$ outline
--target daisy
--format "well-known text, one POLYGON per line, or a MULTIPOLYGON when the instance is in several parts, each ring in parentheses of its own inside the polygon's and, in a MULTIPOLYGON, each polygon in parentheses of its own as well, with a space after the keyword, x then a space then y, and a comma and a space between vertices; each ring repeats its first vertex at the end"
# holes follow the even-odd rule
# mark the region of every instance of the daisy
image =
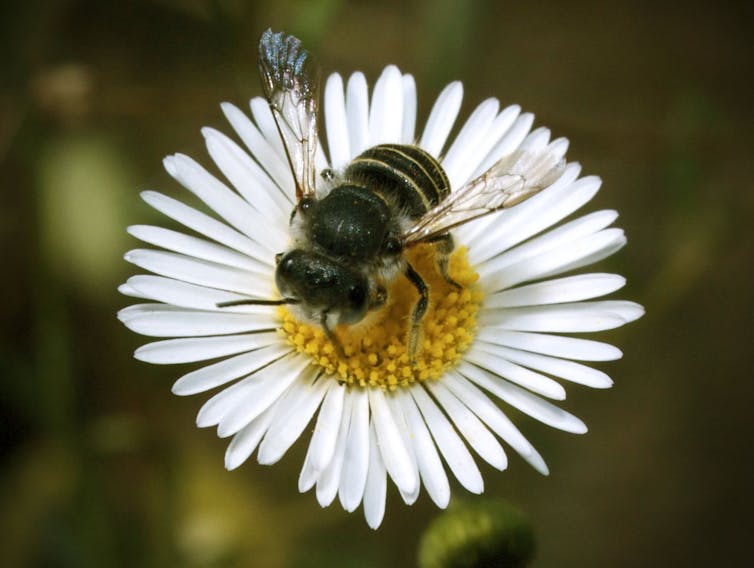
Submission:
MULTIPOLYGON (((209 154, 224 178, 220 179, 187 156, 177 154, 164 159, 166 171, 205 205, 204 211, 152 190, 142 193, 143 200, 188 231, 141 225, 128 228, 134 237, 157 248, 132 249, 124 258, 149 274, 135 275, 119 288, 123 294, 147 300, 119 311, 119 318, 132 331, 161 339, 138 348, 135 358, 157 364, 201 362, 203 366, 180 377, 172 388, 177 396, 213 392, 197 414, 198 427, 216 427, 218 436, 231 439, 224 458, 227 470, 238 468, 255 452, 259 464, 274 465, 300 437, 307 438, 308 448, 297 486, 302 493, 314 488, 320 506, 329 506, 337 496, 344 509, 351 512, 361 505, 369 527, 378 528, 384 516, 388 478, 408 505, 417 500, 422 486, 439 508, 450 502, 450 473, 468 491, 479 494, 485 487, 475 459, 480 458, 501 471, 509 465, 506 450, 512 450, 542 474, 549 474, 545 461, 507 415, 508 407, 559 430, 580 434, 588 430, 581 420, 549 401, 565 400, 564 382, 605 389, 613 384, 609 376, 582 363, 620 359, 622 351, 606 343, 563 335, 612 329, 641 317, 644 308, 629 301, 594 300, 622 288, 626 279, 613 273, 572 274, 614 253, 627 242, 622 230, 611 226, 618 213, 600 210, 560 223, 594 197, 602 182, 595 176, 580 177, 580 164, 568 163, 554 171, 537 172, 534 164, 517 164, 527 179, 538 179, 546 188, 525 202, 456 228, 449 274, 462 288, 456 289, 438 274, 431 246, 416 246, 409 259, 430 288, 429 308, 421 323, 421 346, 413 359, 407 352, 407 319, 418 298, 415 288, 399 275, 388 291, 388 302, 359 326, 336 330, 342 345, 333 344, 322 329, 299 318, 293 306, 249 305, 217 306, 250 298, 280 299, 275 283, 275 255, 290 248, 289 221, 295 203, 294 180, 267 100, 255 98, 250 101, 251 117, 228 102, 221 107, 241 144, 213 128, 202 129, 209 154)), ((459 114, 463 90, 460 82, 451 83, 439 95, 423 128, 416 129, 417 96, 414 78, 389 65, 370 92, 364 75, 356 72, 345 81, 335 73, 325 83, 323 106, 327 149, 317 148, 317 172, 340 171, 365 149, 381 143, 417 144, 440 162, 454 191, 504 158, 519 155, 564 157, 568 144, 564 138, 552 140, 546 128, 532 129, 534 116, 490 98, 475 108, 452 141, 448 138, 459 114)))

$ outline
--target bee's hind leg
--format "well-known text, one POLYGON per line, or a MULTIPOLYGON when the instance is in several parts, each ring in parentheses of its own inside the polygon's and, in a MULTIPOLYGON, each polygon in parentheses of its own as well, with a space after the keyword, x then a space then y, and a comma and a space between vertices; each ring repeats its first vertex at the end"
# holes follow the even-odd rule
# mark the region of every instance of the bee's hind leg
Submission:
POLYGON ((408 279, 417 289, 420 295, 419 299, 411 315, 411 320, 408 341, 408 350, 409 360, 413 363, 419 344, 421 332, 420 323, 427 310, 429 302, 429 296, 428 287, 416 270, 411 265, 407 263, 405 273, 405 275, 408 279))
POLYGON ((431 242, 435 243, 435 247, 437 258, 438 271, 445 281, 449 284, 460 290, 462 286, 452 278, 449 272, 449 264, 450 256, 455 247, 454 240, 450 232, 434 238, 431 242))

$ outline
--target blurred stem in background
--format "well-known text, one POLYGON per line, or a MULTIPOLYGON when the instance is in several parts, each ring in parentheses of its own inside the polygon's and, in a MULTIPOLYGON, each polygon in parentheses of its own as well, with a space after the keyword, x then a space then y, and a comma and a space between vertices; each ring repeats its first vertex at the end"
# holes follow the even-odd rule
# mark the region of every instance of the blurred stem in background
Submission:
POLYGON ((419 568, 517 568, 527 566, 534 556, 535 544, 533 530, 528 520, 520 511, 505 501, 488 499, 483 501, 457 502, 433 521, 422 536, 419 547, 419 568))

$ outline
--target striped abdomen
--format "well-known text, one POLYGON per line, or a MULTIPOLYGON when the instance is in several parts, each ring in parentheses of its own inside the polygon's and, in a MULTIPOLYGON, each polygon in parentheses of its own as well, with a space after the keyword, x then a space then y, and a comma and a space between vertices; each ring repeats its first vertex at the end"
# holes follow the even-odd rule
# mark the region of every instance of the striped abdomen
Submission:
POLYGON ((360 183, 398 205, 410 218, 418 218, 431 208, 446 198, 450 192, 450 185, 447 176, 438 161, 425 151, 414 145, 384 144, 370 148, 354 159, 345 171, 345 178, 360 183))

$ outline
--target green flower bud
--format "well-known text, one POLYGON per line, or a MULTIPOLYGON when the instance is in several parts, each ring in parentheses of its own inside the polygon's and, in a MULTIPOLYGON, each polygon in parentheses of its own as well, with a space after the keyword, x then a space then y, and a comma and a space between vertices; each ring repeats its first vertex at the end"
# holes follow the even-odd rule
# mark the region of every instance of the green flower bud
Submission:
POLYGON ((526 566, 534 556, 535 544, 532 527, 522 513, 507 502, 499 500, 490 500, 476 503, 458 503, 437 517, 424 533, 419 546, 419 568, 514 568, 526 566))

